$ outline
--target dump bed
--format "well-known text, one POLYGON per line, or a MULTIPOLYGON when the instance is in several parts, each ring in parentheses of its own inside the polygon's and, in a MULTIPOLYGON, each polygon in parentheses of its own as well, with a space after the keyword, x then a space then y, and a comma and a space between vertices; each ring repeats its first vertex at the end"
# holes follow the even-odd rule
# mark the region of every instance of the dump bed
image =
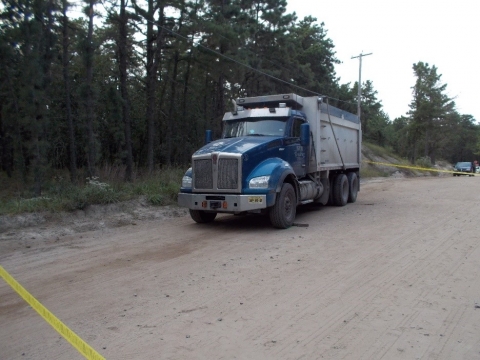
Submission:
POLYGON ((305 113, 311 128, 313 144, 312 144, 309 168, 309 172, 339 169, 359 168, 361 160, 361 126, 358 116, 329 105, 320 98, 316 97, 304 97, 301 111, 305 113))

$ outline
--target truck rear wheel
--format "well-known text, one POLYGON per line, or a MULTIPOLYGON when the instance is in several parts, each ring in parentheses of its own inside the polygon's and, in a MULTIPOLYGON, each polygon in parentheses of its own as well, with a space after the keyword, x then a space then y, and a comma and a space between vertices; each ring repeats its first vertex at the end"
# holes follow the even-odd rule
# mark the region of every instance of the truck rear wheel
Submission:
POLYGON ((349 196, 349 182, 346 175, 344 174, 337 174, 334 180, 333 189, 333 195, 334 205, 339 206, 345 206, 347 203, 349 196))
POLYGON ((348 203, 353 203, 356 201, 358 190, 358 178, 355 172, 349 172, 347 176, 349 187, 348 203))
POLYGON ((217 213, 213 212, 208 212, 200 210, 193 210, 191 209, 189 210, 191 218, 196 222, 199 223, 208 223, 214 221, 217 215, 217 213))
POLYGON ((281 191, 277 195, 276 201, 274 206, 270 210, 269 214, 272 225, 277 228, 285 229, 293 225, 295 219, 296 213, 296 195, 294 189, 292 185, 288 183, 283 183, 281 191))

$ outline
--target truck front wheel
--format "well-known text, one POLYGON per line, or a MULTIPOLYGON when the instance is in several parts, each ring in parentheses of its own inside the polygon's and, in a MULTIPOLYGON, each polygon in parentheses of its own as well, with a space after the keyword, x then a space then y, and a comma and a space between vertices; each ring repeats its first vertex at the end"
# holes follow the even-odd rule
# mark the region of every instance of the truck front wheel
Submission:
POLYGON ((337 174, 334 180, 333 189, 333 195, 334 205, 339 206, 345 206, 347 203, 349 196, 349 183, 346 175, 344 174, 337 174))
POLYGON ((217 213, 213 212, 207 212, 200 210, 193 210, 189 210, 191 218, 196 222, 199 223, 208 223, 214 221, 217 215, 217 213))
POLYGON ((284 183, 280 192, 277 196, 275 204, 271 209, 269 214, 271 223, 274 227, 284 229, 288 228, 293 225, 295 219, 296 213, 296 195, 294 189, 292 185, 288 183, 284 183))

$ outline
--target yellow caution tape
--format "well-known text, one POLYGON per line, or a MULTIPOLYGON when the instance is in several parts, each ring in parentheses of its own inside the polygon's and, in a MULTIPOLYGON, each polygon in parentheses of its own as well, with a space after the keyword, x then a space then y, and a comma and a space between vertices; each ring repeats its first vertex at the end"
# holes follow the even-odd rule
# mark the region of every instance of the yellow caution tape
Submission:
POLYGON ((372 164, 387 166, 403 168, 412 169, 423 171, 431 171, 449 173, 453 174, 470 175, 477 175, 479 174, 473 173, 468 173, 455 171, 447 170, 442 170, 430 168, 418 167, 412 166, 400 165, 388 163, 369 161, 364 160, 363 162, 367 163, 372 164))
POLYGON ((88 359, 92 359, 94 360, 99 359, 105 360, 105 358, 98 353, 75 333, 64 324, 54 315, 37 300, 24 288, 0 265, 0 275, 6 282, 10 286, 46 321, 75 348, 84 356, 88 359))

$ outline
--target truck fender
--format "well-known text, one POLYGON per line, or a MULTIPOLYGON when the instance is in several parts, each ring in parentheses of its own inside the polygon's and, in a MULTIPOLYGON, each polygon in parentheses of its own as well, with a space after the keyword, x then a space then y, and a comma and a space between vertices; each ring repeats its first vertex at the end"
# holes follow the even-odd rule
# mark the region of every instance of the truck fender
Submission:
POLYGON ((300 186, 297 178, 292 168, 292 171, 285 171, 283 172, 279 182, 277 184, 276 193, 280 192, 284 183, 287 182, 291 184, 294 188, 296 197, 296 204, 299 205, 301 201, 300 188, 300 186))
MULTIPOLYGON (((289 182, 294 188, 296 196, 297 204, 298 205, 300 201, 300 190, 297 178, 293 169, 289 163, 280 158, 269 158, 257 165, 249 175, 246 180, 247 184, 252 178, 260 176, 270 176, 270 194, 277 193, 281 191, 284 182, 289 182)), ((276 196, 272 196, 267 202, 269 207, 270 206, 274 205, 276 200, 276 196)))
POLYGON ((294 187, 298 199, 299 188, 295 173, 293 169, 289 163, 279 158, 269 158, 257 165, 247 178, 247 184, 252 178, 260 176, 270 176, 270 183, 275 192, 280 192, 283 184, 288 177, 294 181, 289 181, 294 187))
POLYGON ((276 191, 277 193, 281 191, 282 186, 284 182, 288 182, 291 183, 295 190, 296 195, 298 201, 299 195, 299 186, 297 178, 295 174, 292 169, 286 169, 279 178, 279 180, 277 184, 276 191))

